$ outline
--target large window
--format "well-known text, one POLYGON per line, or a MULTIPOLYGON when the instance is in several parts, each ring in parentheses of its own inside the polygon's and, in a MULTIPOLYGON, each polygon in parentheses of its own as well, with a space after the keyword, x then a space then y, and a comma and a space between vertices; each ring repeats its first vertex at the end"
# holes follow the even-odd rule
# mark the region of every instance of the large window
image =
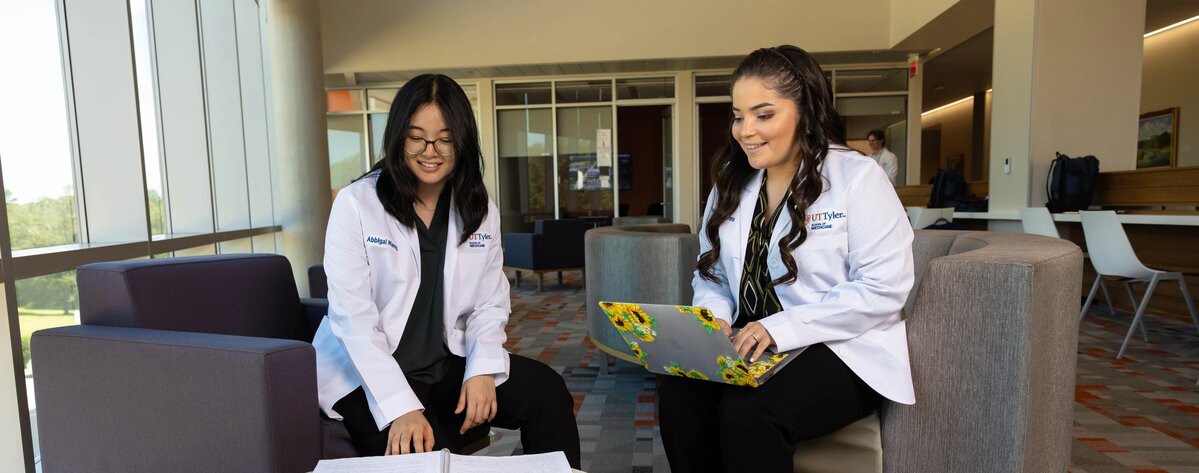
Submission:
POLYGON ((497 112, 498 144, 499 150, 498 161, 500 185, 499 203, 501 210, 501 221, 507 231, 524 231, 533 220, 540 218, 553 218, 555 197, 553 147, 553 119, 552 110, 548 108, 532 109, 502 110, 497 112))
POLYGON ((166 232, 164 205, 165 195, 161 170, 161 152, 158 114, 157 85, 154 77, 153 46, 150 34, 152 28, 147 9, 149 0, 130 0, 131 27, 133 40, 138 91, 139 114, 142 136, 142 146, 149 216, 150 231, 151 235, 160 235, 166 232))
POLYGON ((54 1, 15 1, 0 3, 0 66, 4 71, 0 76, 0 90, 4 90, 4 113, 0 113, 0 159, 13 250, 19 250, 68 244, 80 241, 75 192, 76 188, 57 20, 54 1))
MULTIPOLYGON (((14 362, 27 405, 0 405, 0 417, 27 417, 32 430, 18 433, 33 444, 34 458, 24 459, 30 467, 39 454, 33 366, 29 346, 33 331, 79 323, 75 268, 88 262, 222 252, 273 251, 279 226, 274 225, 267 114, 262 64, 259 3, 254 0, 216 2, 202 14, 196 3, 149 0, 35 0, 0 2, 0 90, 5 90, 0 126, 0 185, 4 186, 8 227, 0 232, 0 267, 13 284, 2 288, 10 326, 18 328, 21 359, 14 362), (248 176, 257 188, 249 189, 248 176)), ((9 433, 0 469, 13 469, 12 445, 21 446, 9 433)))
POLYGON ((327 126, 330 168, 330 181, 332 188, 339 189, 347 185, 366 171, 365 146, 365 131, 362 115, 351 115, 349 116, 328 116, 327 121, 327 126))

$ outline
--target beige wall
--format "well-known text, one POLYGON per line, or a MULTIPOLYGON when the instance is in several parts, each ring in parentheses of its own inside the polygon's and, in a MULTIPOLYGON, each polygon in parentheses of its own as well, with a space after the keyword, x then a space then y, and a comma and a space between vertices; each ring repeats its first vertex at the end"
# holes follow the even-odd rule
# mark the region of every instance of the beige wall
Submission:
MULTIPOLYGON (((890 0, 889 42, 887 46, 893 46, 903 41, 960 1, 958 0, 890 0)), ((834 5, 838 2, 828 2, 834 5)))
MULTIPOLYGON (((960 154, 964 157, 961 166, 966 166, 972 154, 972 125, 973 101, 966 101, 922 116, 922 128, 927 129, 940 126, 940 135, 939 168, 947 168, 947 157, 960 154)), ((964 176, 969 176, 963 167, 964 176)))
MULTIPOLYGON (((410 70, 511 65, 743 55, 756 48, 791 43, 813 52, 889 49, 890 0, 840 0, 835 2, 775 0, 747 0, 735 3, 717 0, 666 0, 654 1, 614 0, 595 2, 548 0, 499 1, 479 0, 451 0, 412 2, 385 0, 320 0, 321 30, 326 73, 410 70)), ((944 3, 948 0, 907 0, 902 3, 944 3)))
POLYGON ((1195 53, 1199 47, 1199 20, 1145 39, 1140 111, 1144 113, 1175 107, 1179 107, 1178 128, 1178 166, 1199 166, 1199 87, 1199 62, 1195 53))
POLYGON ((990 94, 985 94, 985 117, 982 156, 977 157, 973 155, 973 124, 974 100, 969 100, 922 115, 922 124, 923 130, 940 126, 941 138, 939 156, 939 168, 948 168, 946 157, 958 154, 963 156, 962 170, 965 178, 969 181, 986 180, 989 152, 987 136, 989 128, 990 107, 991 103, 990 94))
POLYGON ((1125 0, 1041 0, 1038 19, 1037 80, 1034 84, 1033 171, 1033 205, 1044 201, 1044 181, 1056 150, 1072 156, 1093 155, 1099 158, 1102 172, 1135 169, 1136 132, 1140 101, 1141 71, 1145 2, 1125 0), (1077 15, 1084 8, 1088 15, 1077 15))
POLYGON ((1010 212, 1022 207, 1043 205, 1046 200, 1044 184, 1055 150, 1074 156, 1092 154, 1100 159, 1102 172, 1134 168, 1137 120, 1141 86, 1141 65, 1145 8, 1145 0, 996 0, 990 180, 991 212, 1010 212), (1004 173, 1004 158, 1011 158, 1011 173, 1004 173))

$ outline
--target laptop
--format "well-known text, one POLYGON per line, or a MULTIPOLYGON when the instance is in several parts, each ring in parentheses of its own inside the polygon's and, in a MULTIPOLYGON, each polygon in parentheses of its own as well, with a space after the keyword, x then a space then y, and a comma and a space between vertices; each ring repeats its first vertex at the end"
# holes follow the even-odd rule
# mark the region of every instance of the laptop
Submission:
POLYGON ((781 353, 765 352, 757 362, 748 363, 738 355, 731 341, 720 329, 717 320, 708 308, 687 306, 609 302, 602 301, 598 304, 613 325, 628 344, 633 354, 645 368, 654 373, 717 382, 734 385, 756 387, 764 383, 799 354, 803 348, 781 353))

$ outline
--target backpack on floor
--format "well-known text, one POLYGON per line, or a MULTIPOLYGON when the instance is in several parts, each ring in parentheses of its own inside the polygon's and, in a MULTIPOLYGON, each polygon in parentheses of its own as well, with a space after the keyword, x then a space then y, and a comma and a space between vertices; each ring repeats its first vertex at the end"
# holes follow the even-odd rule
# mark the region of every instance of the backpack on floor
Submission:
POLYGON ((1085 210, 1089 207, 1097 184, 1099 172, 1099 160, 1093 156, 1086 156, 1073 158, 1058 152, 1049 170, 1046 186, 1048 201, 1046 205, 1050 212, 1057 213, 1085 210))

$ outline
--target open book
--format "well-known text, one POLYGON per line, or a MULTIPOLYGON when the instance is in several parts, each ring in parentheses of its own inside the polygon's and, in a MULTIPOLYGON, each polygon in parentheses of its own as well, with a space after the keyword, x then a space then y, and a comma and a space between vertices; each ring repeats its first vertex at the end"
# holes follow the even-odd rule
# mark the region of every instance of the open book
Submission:
POLYGON ((433 452, 398 455, 322 460, 318 463, 313 473, 561 473, 568 473, 572 471, 563 452, 502 457, 472 456, 452 454, 447 450, 433 452))

